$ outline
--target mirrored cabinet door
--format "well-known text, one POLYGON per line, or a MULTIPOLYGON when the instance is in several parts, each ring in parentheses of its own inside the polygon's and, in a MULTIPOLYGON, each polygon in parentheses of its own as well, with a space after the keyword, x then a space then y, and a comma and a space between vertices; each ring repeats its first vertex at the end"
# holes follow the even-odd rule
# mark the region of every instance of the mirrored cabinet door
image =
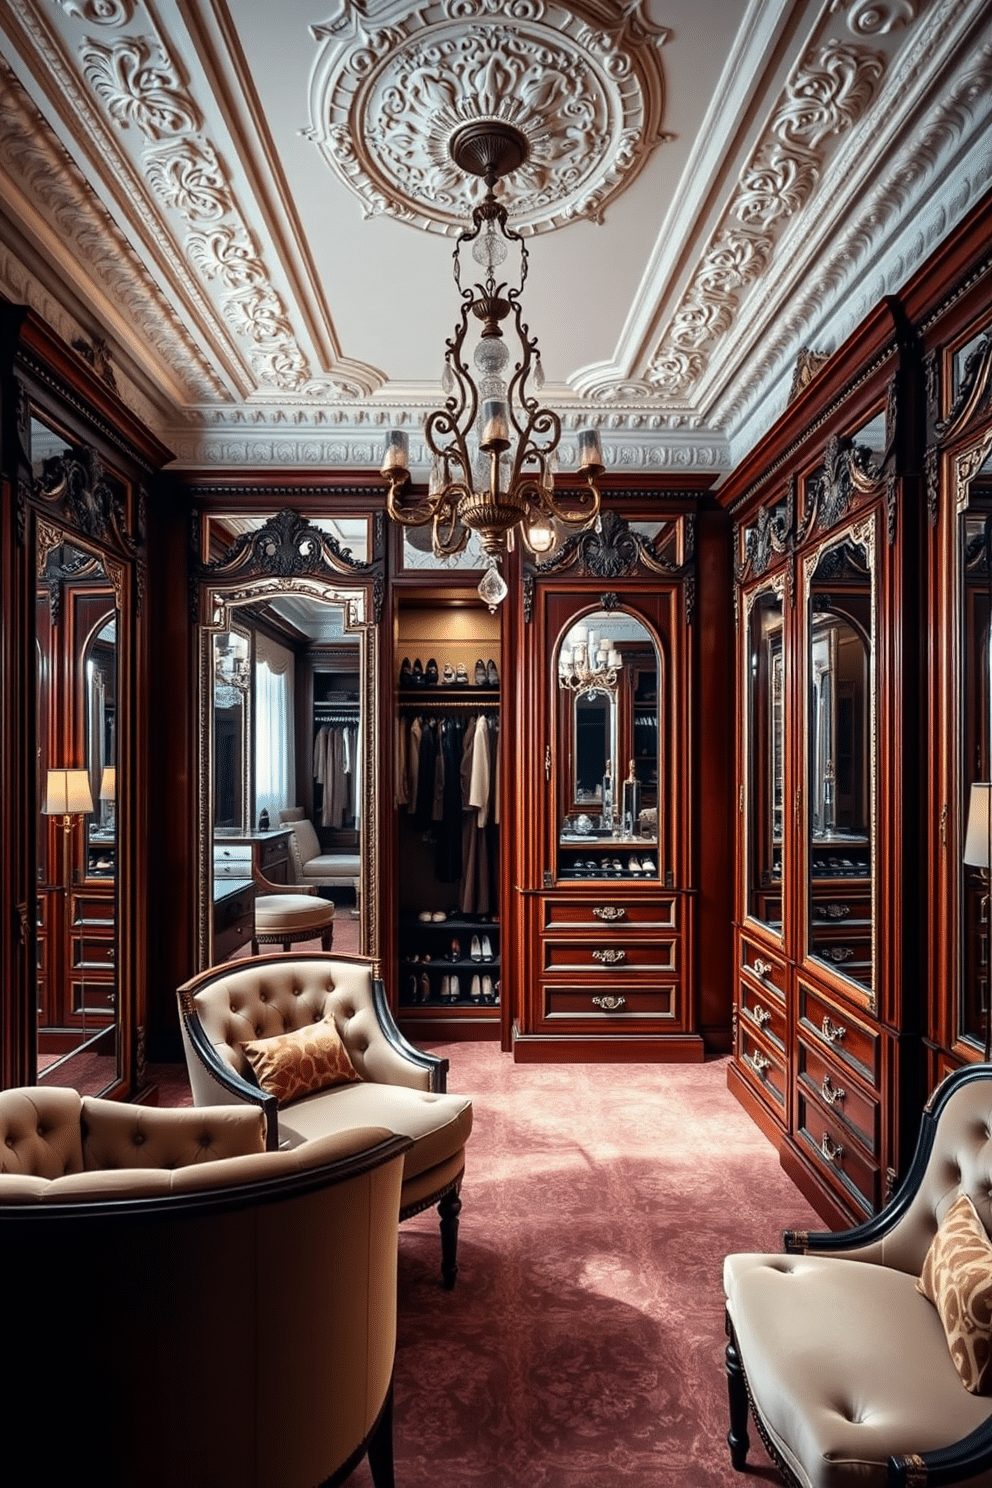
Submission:
POLYGON ((781 934, 783 922, 784 793, 785 747, 784 611, 782 595, 783 579, 774 585, 748 595, 743 687, 745 714, 744 758, 747 842, 745 895, 747 915, 781 934))
POLYGON ((877 706, 875 652, 874 523, 870 520, 824 545, 806 561, 805 645, 806 699, 807 952, 871 993, 873 985, 874 939, 874 852, 877 706))
POLYGON ((664 828, 661 783, 663 775, 661 702, 664 675, 660 645, 644 619, 621 607, 609 611, 594 609, 580 613, 558 638, 552 669, 558 689, 556 757, 557 764, 558 876, 562 879, 658 879, 663 870, 661 847, 664 828))

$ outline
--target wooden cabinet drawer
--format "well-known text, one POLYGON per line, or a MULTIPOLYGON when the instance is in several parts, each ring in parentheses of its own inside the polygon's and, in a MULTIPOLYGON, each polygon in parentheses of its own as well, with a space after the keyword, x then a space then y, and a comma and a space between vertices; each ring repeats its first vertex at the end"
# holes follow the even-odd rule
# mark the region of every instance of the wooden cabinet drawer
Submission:
POLYGON ((834 1059, 856 1071, 873 1087, 877 1088, 879 1079, 880 1045, 878 1034, 858 1021, 849 1011, 841 1009, 826 997, 800 982, 799 987, 799 1029, 815 1047, 818 1043, 832 1051, 834 1059))
POLYGON ((763 946, 741 935, 740 942, 740 965, 742 970, 748 973, 769 992, 773 992, 784 1001, 786 988, 786 966, 763 946))
POLYGON ((609 934, 617 929, 635 931, 653 931, 677 928, 677 899, 673 896, 655 897, 637 900, 611 895, 605 895, 583 902, 574 900, 544 900, 543 923, 545 931, 590 931, 609 934))
POLYGON ((787 1071, 784 1056, 775 1048, 762 1039, 739 1018, 737 1032, 737 1062, 749 1084, 761 1097, 774 1113, 779 1121, 783 1120, 786 1107, 787 1071))
POLYGON ((565 1019, 584 1019, 604 1023, 642 1018, 674 1020, 678 1011, 677 986, 673 983, 648 988, 627 984, 601 988, 546 985, 544 989, 544 1017, 546 1021, 565 1019))
POLYGON ((878 1158, 880 1153, 880 1128, 881 1114, 879 1102, 858 1086, 825 1050, 801 1039, 798 1045, 798 1080, 806 1097, 813 1096, 860 1142, 873 1157, 878 1158))
POLYGON ((877 1210, 880 1194, 880 1174, 878 1165, 862 1151, 849 1130, 832 1112, 825 1109, 818 1100, 807 1095, 805 1088, 800 1083, 797 1089, 797 1133, 801 1148, 818 1172, 847 1199, 861 1215, 868 1216, 877 1210))
POLYGON ((611 979, 618 970, 622 972, 674 973, 678 971, 678 940, 639 940, 617 936, 608 944, 580 941, 561 942, 548 939, 543 942, 543 964, 545 972, 594 972, 611 979))
POLYGON ((748 981, 742 977, 739 988, 739 1011, 742 1024, 746 1027, 750 1026, 761 1033, 779 1049, 784 1052, 786 1044, 786 1016, 784 1007, 775 994, 769 995, 764 989, 758 990, 748 981))

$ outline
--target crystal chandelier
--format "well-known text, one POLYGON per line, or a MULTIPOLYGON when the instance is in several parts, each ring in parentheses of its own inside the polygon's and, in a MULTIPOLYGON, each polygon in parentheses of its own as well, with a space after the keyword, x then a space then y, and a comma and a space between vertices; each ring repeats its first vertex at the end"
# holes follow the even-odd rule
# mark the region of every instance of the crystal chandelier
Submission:
POLYGON ((560 689, 569 689, 578 696, 585 695, 592 697, 600 692, 607 694, 616 692, 622 659, 611 640, 581 624, 571 629, 559 652, 558 680, 560 689))
POLYGON ((423 436, 434 461, 427 496, 409 494, 408 437, 401 429, 390 432, 381 472, 388 485, 387 506, 391 517, 404 526, 431 527, 433 550, 438 558, 462 552, 471 532, 478 534, 489 565, 478 590, 492 611, 508 592, 497 562, 516 532, 530 552, 546 555, 556 544, 556 523, 581 530, 596 523, 601 496, 595 483, 605 468, 598 433, 591 429, 579 430, 578 474, 589 488, 563 502, 553 489, 562 424, 558 413, 540 405, 534 391, 544 386, 539 347, 522 318, 521 296, 529 258, 521 234, 507 226, 507 211, 493 193, 498 179, 523 164, 529 151, 525 135, 501 120, 464 124, 451 138, 449 150, 457 166, 486 180, 486 196, 472 212, 472 226, 459 234, 454 253, 454 279, 463 303, 453 336, 447 340, 443 378, 444 406, 426 415, 423 436), (462 288, 460 249, 470 243, 472 256, 485 273, 485 282, 462 288), (516 288, 497 281, 497 273, 512 246, 519 248, 520 270, 516 288), (471 372, 464 355, 470 315, 481 324, 471 372), (510 373, 511 352, 504 337, 504 321, 516 339, 517 360, 510 373))
POLYGON ((235 636, 218 637, 215 664, 214 687, 215 706, 225 708, 236 707, 251 688, 251 664, 249 656, 241 651, 245 643, 235 636))

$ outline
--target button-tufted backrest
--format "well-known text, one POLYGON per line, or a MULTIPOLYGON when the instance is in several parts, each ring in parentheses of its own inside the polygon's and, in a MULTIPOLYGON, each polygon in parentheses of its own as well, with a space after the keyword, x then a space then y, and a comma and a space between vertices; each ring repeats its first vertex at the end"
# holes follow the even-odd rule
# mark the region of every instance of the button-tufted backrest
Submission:
POLYGON ((262 957, 209 980, 193 997, 193 1004, 205 1034, 220 1056, 243 1077, 253 1079, 243 1048, 245 1041, 273 1037, 322 1020, 330 1013, 334 1023, 358 1075, 373 1082, 429 1089, 429 1072, 414 1067, 387 1042, 375 1013, 371 965, 366 962, 292 957, 262 957))
POLYGON ((263 1113, 256 1108, 231 1106, 158 1110, 154 1108, 83 1097, 81 1119, 83 1159, 85 1170, 150 1169, 175 1170, 201 1163, 265 1151, 265 1125, 263 1113))
POLYGON ((0 1173, 55 1179, 83 1170, 80 1120, 82 1100, 76 1091, 62 1088, 22 1087, 0 1092, 0 1173))
POLYGON ((992 1072, 988 1078, 976 1078, 954 1090, 939 1114, 933 1147, 921 1183, 905 1214, 884 1238, 857 1252, 859 1257, 918 1275, 936 1230, 950 1206, 963 1192, 972 1199, 987 1231, 992 1235, 992 1072))

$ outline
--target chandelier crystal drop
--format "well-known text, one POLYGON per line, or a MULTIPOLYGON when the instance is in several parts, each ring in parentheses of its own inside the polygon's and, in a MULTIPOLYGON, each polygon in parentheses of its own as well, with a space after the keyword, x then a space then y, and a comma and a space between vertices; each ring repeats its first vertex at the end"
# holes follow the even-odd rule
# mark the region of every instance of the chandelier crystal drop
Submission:
POLYGON ((408 436, 402 429, 390 432, 381 471, 388 486, 387 509, 401 526, 430 527, 435 557, 453 556, 464 549, 472 532, 479 537, 488 565, 478 592, 492 610, 509 592, 497 565, 515 533, 532 554, 545 555, 554 547, 559 528, 585 529, 599 517, 600 494, 596 484, 605 467, 598 433, 591 428, 579 431, 578 477, 589 489, 560 498, 554 490, 562 423, 556 411, 540 405, 534 391, 543 388, 544 376, 537 341, 522 318, 521 292, 526 279, 528 255, 522 236, 507 225, 507 211, 494 195, 498 180, 527 160, 527 137, 503 121, 484 120, 465 125, 454 133, 448 149, 459 168, 483 177, 488 191, 472 214, 472 225, 459 234, 454 253, 454 279, 461 298, 461 314, 446 348, 442 380, 443 406, 426 414, 423 434, 433 462, 426 496, 410 491, 408 436), (462 288, 460 250, 470 244, 472 260, 484 271, 484 282, 462 288), (516 287, 496 278, 512 248, 519 250, 520 268, 516 287), (466 343, 471 317, 479 326, 479 338, 468 365, 466 343), (515 358, 503 334, 515 341, 515 358))

